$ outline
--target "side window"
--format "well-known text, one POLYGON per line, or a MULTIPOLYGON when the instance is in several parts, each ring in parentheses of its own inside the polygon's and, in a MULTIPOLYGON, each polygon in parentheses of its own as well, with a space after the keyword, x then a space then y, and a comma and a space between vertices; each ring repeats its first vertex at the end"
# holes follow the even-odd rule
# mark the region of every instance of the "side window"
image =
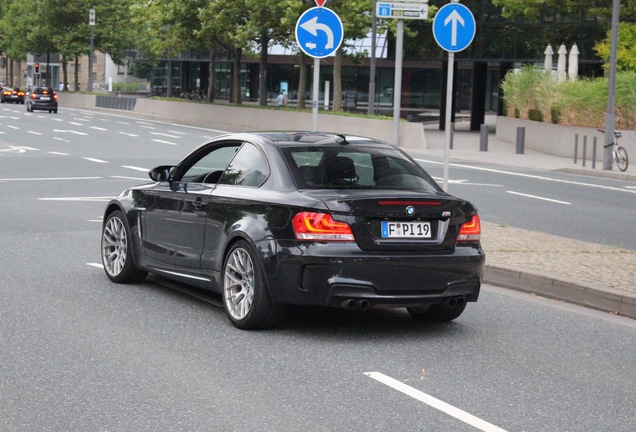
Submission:
POLYGON ((253 145, 249 143, 245 143, 231 162, 227 168, 219 184, 242 186, 251 186, 253 187, 260 186, 266 178, 269 172, 268 165, 262 153, 253 145))
POLYGON ((239 148, 239 144, 216 148, 205 154, 193 163, 185 172, 181 180, 183 182, 210 183, 217 183, 226 168, 236 153, 239 148))

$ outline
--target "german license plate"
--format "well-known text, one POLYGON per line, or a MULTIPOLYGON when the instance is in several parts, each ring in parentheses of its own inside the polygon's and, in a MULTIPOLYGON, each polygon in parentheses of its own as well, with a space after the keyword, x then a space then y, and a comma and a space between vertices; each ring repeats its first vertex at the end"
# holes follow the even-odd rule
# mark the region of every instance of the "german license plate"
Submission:
POLYGON ((419 221, 415 222, 399 222, 381 221, 381 232, 382 238, 417 238, 428 239, 432 237, 431 230, 431 226, 430 222, 419 221))
POLYGON ((49 101, 50 99, 50 97, 47 96, 39 98, 43 101, 49 101))

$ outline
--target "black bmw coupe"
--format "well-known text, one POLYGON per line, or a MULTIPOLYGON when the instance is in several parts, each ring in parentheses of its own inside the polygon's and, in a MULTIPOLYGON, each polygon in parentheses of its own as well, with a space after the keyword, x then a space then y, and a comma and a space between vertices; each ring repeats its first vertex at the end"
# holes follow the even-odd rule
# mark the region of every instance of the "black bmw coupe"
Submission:
POLYGON ((268 133, 239 133, 220 136, 200 146, 176 165, 159 166, 148 173, 154 182, 125 190, 106 206, 101 241, 101 256, 107 276, 116 283, 140 282, 150 273, 221 293, 226 313, 234 326, 244 329, 268 328, 281 323, 288 305, 319 305, 352 309, 405 307, 416 320, 449 321, 459 317, 468 303, 478 299, 485 254, 480 244, 480 219, 473 204, 445 193, 419 164, 397 147, 377 140, 316 132, 272 132, 268 133))

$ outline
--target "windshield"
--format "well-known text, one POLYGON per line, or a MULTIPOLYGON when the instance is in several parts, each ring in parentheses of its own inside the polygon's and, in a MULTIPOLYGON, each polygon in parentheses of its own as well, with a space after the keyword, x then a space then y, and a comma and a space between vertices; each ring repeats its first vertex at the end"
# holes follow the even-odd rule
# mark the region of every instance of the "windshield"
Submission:
POLYGON ((299 189, 339 189, 344 188, 367 189, 391 189, 424 192, 437 192, 442 191, 422 167, 414 163, 401 152, 395 149, 375 147, 371 145, 348 145, 346 146, 327 146, 321 147, 313 146, 285 147, 281 148, 299 189))

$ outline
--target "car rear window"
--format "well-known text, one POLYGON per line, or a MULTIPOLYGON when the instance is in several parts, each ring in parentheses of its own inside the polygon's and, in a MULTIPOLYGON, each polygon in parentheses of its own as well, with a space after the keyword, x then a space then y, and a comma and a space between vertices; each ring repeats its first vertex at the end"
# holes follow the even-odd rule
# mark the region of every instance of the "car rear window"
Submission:
POLYGON ((322 147, 312 146, 285 147, 281 148, 299 189, 339 189, 344 188, 367 189, 395 189, 399 190, 436 192, 441 190, 424 169, 407 158, 398 150, 361 145, 349 145, 345 146, 326 146, 322 147))

